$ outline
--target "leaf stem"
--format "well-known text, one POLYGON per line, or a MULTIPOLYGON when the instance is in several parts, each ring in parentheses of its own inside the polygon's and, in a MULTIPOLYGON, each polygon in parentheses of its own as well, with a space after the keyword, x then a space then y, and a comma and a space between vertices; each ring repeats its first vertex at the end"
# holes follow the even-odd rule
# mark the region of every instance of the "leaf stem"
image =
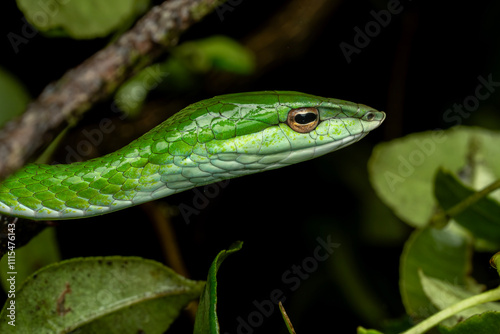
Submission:
POLYGON ((435 214, 430 220, 430 224, 434 226, 440 226, 445 225, 447 221, 451 218, 456 216, 469 207, 478 201, 492 192, 500 188, 500 178, 479 191, 476 192, 466 198, 449 209, 445 211, 441 211, 435 214))
POLYGON ((499 287, 471 297, 463 300, 439 312, 424 320, 415 326, 406 331, 400 334, 420 334, 424 333, 444 320, 468 308, 481 304, 495 301, 500 299, 500 285, 499 287))
POLYGON ((296 333, 292 324, 283 306, 281 300, 279 303, 279 308, 286 325, 287 328, 290 334, 296 334, 296 333))

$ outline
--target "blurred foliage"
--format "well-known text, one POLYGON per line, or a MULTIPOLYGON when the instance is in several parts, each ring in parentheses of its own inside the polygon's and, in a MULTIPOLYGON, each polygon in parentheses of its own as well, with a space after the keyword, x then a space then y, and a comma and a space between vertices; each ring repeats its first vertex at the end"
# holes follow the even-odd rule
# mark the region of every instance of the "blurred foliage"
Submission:
POLYGON ((486 312, 484 313, 475 315, 471 317, 467 320, 457 325, 452 328, 440 327, 439 330, 441 334, 472 334, 470 333, 479 334, 489 334, 494 333, 498 331, 498 325, 500 322, 500 312, 486 312))
POLYGON ((7 121, 15 116, 20 115, 24 110, 31 98, 21 82, 5 70, 0 67, 0 103, 2 111, 0 114, 0 127, 4 125, 7 121))
POLYGON ((69 1, 62 3, 55 1, 17 0, 18 5, 25 15, 28 21, 38 30, 49 36, 56 37, 68 37, 79 39, 88 39, 107 36, 110 33, 119 29, 125 25, 128 25, 140 15, 144 13, 149 6, 150 0, 113 0, 101 1, 97 0, 77 1, 69 1))
POLYGON ((216 35, 204 39, 185 42, 171 50, 171 56, 164 62, 147 67, 124 83, 116 92, 115 100, 119 108, 128 115, 138 115, 150 91, 155 90, 167 93, 186 93, 198 86, 203 76, 211 72, 221 71, 239 75, 251 75, 255 67, 253 55, 249 50, 234 40, 225 36, 216 35))
POLYGON ((477 191, 500 178, 499 146, 499 133, 479 128, 458 127, 446 131, 440 130, 414 134, 379 145, 375 148, 369 164, 371 180, 380 197, 399 216, 410 225, 417 227, 406 243, 401 259, 400 272, 400 290, 407 313, 416 320, 422 320, 441 310, 451 308, 458 302, 478 298, 477 302, 471 302, 470 308, 452 313, 451 317, 440 323, 450 328, 469 321, 479 330, 483 331, 491 325, 491 317, 472 317, 487 312, 500 310, 500 304, 495 303, 483 304, 478 295, 484 288, 471 276, 473 252, 483 250, 485 243, 477 243, 476 240, 486 240, 492 249, 500 248, 499 223, 500 202, 486 192, 478 201, 468 201, 468 197, 475 196, 477 191), (434 222, 430 216, 444 213, 445 221, 434 222), (464 209, 455 214, 452 210, 458 203, 464 209), (443 166, 453 171, 443 171, 443 166), (439 223, 447 226, 432 226, 439 223), (469 186, 464 186, 461 179, 469 186))
POLYGON ((476 188, 484 185, 483 179, 487 177, 491 180, 491 174, 500 176, 500 157, 497 153, 500 146, 500 136, 498 132, 477 128, 458 127, 445 131, 440 129, 433 131, 412 134, 377 146, 374 151, 369 163, 369 170, 372 183, 380 198, 403 220, 415 227, 424 227, 429 220, 437 202, 433 195, 433 179, 438 168, 443 167, 457 173, 462 171, 468 184, 473 184, 476 188), (474 156, 481 160, 477 162, 468 161, 474 156), (479 164, 485 167, 480 169, 479 164))
MULTIPOLYGON (((55 263, 61 260, 54 228, 46 228, 31 240, 28 245, 15 251, 16 270, 16 280, 20 283, 24 282, 29 277, 36 271, 50 264, 55 263)), ((0 262, 0 272, 1 284, 5 291, 9 291, 8 272, 13 271, 9 269, 9 256, 4 256, 0 262)))

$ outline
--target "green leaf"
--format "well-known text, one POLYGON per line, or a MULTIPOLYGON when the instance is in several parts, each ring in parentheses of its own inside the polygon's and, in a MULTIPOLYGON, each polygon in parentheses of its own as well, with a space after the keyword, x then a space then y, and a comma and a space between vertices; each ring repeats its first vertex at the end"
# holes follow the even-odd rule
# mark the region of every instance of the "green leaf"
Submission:
POLYGON ((194 334, 219 334, 219 324, 216 310, 217 300, 217 280, 216 276, 220 266, 225 259, 231 254, 241 249, 243 243, 240 241, 233 244, 228 250, 224 250, 219 253, 214 260, 209 270, 207 281, 207 283, 201 296, 199 308, 197 312, 194 329, 194 334))
POLYGON ((357 334, 383 334, 382 332, 372 329, 366 329, 360 326, 360 327, 357 328, 357 334))
MULTIPOLYGON (((492 242, 499 243, 500 239, 500 204, 496 201, 488 197, 481 199, 453 218, 456 222, 470 231, 475 237, 487 240, 492 242)), ((446 210, 454 206, 466 198, 475 193, 475 191, 466 186, 454 176, 451 172, 441 169, 436 173, 435 184, 435 196, 442 208, 446 210)))
POLYGON ((30 96, 22 84, 13 76, 2 68, 0 68, 0 107, 2 111, 0 113, 0 127, 2 127, 7 121, 20 114, 24 111, 27 105, 30 100, 30 96))
MULTIPOLYGON (((419 271, 419 275, 424 292, 434 305, 440 310, 447 308, 467 298, 477 295, 468 288, 425 275, 423 271, 419 271)), ((491 302, 489 303, 480 304, 466 309, 454 315, 443 322, 444 325, 452 326, 474 315, 489 311, 500 311, 500 304, 498 303, 491 302)))
POLYGON ((459 323, 452 328, 448 327, 440 326, 438 328, 441 334, 488 334, 499 333, 500 316, 500 312, 487 312, 475 315, 459 323))
POLYGON ((194 41, 184 43, 172 51, 176 58, 180 58, 187 67, 196 72, 205 73, 213 69, 217 69, 229 72, 245 75, 251 74, 255 68, 255 62, 253 54, 246 48, 236 41, 226 36, 217 35, 194 41))
POLYGON ((121 85, 115 95, 115 101, 118 107, 128 115, 131 116, 135 116, 140 110, 150 91, 156 88, 164 82, 166 78, 170 76, 171 72, 170 68, 165 63, 161 64, 156 64, 147 67, 121 85))
POLYGON ((463 127, 457 127, 446 131, 440 130, 417 133, 376 146, 369 162, 369 170, 371 183, 381 199, 404 221, 414 227, 422 227, 426 225, 437 203, 433 195, 433 182, 436 171, 440 166, 455 172, 467 165, 467 158, 471 141, 477 141, 485 162, 491 169, 492 174, 500 178, 500 156, 497 151, 500 144, 500 133, 479 128, 463 127))
POLYGON ((20 284, 35 272, 41 268, 53 263, 60 261, 60 256, 54 228, 45 228, 45 229, 32 239, 28 244, 21 248, 15 250, 15 262, 13 270, 9 269, 9 253, 3 257, 0 263, 0 277, 4 290, 8 291, 10 287, 7 280, 9 277, 8 272, 16 271, 16 282, 20 284))
MULTIPOLYGON (((85 333, 163 333, 177 317, 188 302, 198 297, 203 290, 204 282, 192 281, 178 275, 170 269, 157 262, 134 257, 99 257, 93 258, 73 259, 45 267, 36 273, 16 292, 15 300, 15 329, 20 333, 64 333, 79 330, 85 333)), ((11 333, 12 326, 8 324, 8 300, 0 315, 0 333, 11 333)))
POLYGON ((428 228, 414 231, 406 243, 401 257, 400 268, 400 291, 402 296, 402 300, 408 315, 418 319, 422 319, 434 314, 437 310, 425 293, 421 284, 418 273, 420 270, 433 277, 463 285, 468 284, 467 276, 471 268, 470 261, 472 254, 471 242, 464 235, 457 232, 455 225, 449 224, 445 229, 439 230, 432 228, 428 228))
POLYGON ((118 29, 123 25, 127 24, 149 6, 149 0, 113 0, 101 1, 97 0, 75 1, 50 1, 28 0, 17 0, 18 7, 24 14, 29 22, 38 30, 46 34, 54 36, 68 36, 78 39, 89 39, 99 37, 103 37, 118 29))

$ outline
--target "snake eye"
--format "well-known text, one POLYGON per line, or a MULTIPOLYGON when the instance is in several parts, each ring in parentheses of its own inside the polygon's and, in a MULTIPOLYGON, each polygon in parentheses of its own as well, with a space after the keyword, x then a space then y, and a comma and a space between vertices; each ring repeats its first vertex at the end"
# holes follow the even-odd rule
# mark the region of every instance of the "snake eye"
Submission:
POLYGON ((290 110, 288 114, 287 121, 288 126, 293 130, 300 133, 307 133, 315 129, 319 122, 319 113, 317 109, 312 107, 303 108, 295 109, 290 110))

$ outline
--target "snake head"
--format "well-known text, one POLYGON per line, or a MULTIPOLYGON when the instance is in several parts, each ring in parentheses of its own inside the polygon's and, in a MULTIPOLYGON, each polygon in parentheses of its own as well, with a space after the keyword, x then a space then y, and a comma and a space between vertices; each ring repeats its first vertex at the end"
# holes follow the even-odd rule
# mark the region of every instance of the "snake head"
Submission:
MULTIPOLYGON (((385 118, 385 114, 365 105, 337 99, 319 97, 302 93, 286 91, 267 91, 239 94, 233 94, 216 97, 188 107, 190 122, 185 122, 174 128, 178 130, 184 125, 185 135, 193 135, 193 153, 197 155, 210 156, 214 163, 237 169, 253 170, 274 168, 314 158, 347 146, 359 140, 381 124, 385 118), (239 161, 254 161, 251 163, 243 163, 237 168, 239 161)), ((188 118, 184 114, 183 119, 188 118)), ((177 132, 176 136, 182 136, 177 132)))

